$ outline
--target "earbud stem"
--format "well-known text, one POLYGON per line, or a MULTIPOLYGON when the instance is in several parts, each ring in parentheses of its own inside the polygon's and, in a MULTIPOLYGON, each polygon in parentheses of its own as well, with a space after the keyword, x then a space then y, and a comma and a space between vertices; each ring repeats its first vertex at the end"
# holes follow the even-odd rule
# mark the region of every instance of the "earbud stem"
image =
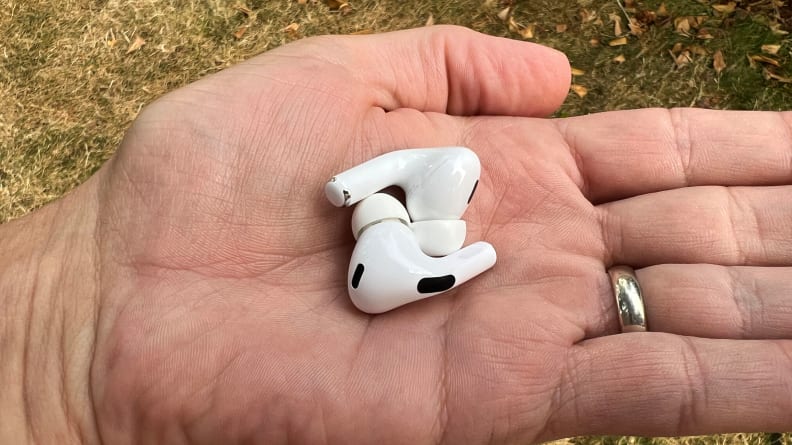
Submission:
POLYGON ((384 154, 334 176, 326 185, 325 190, 327 196, 331 203, 339 207, 353 205, 366 197, 382 190, 392 185, 402 186, 400 179, 404 175, 402 171, 406 166, 407 162, 399 162, 399 158, 403 159, 407 156, 424 156, 421 149, 412 149, 391 152, 384 154))

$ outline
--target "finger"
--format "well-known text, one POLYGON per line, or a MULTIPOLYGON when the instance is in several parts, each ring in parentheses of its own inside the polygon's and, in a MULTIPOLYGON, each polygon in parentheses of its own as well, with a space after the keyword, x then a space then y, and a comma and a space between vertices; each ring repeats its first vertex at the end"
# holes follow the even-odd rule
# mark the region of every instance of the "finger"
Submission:
POLYGON ((556 110, 566 97, 571 79, 570 68, 566 56, 555 50, 531 43, 484 35, 462 27, 446 26, 434 26, 377 35, 346 37, 348 51, 344 53, 350 60, 345 62, 351 74, 371 87, 374 105, 389 110, 408 108, 461 115, 492 115, 545 116, 556 110))
POLYGON ((571 349, 556 401, 555 413, 548 424, 547 437, 589 434, 671 436, 743 431, 786 431, 792 428, 792 340, 764 340, 760 341, 704 339, 651 332, 616 335, 589 340, 571 349))
POLYGON ((787 266, 792 264, 792 186, 771 187, 696 187, 665 191, 604 204, 598 207, 601 217, 605 250, 605 263, 610 264, 627 264, 635 267, 666 263, 708 263, 726 265, 744 265, 787 266))
POLYGON ((691 109, 653 109, 604 113, 556 121, 578 163, 579 168, 585 180, 584 192, 595 203, 662 190, 695 185, 773 185, 792 184, 792 147, 790 143, 792 113, 718 111, 691 109))
POLYGON ((651 330, 699 337, 745 339, 792 339, 792 268, 728 267, 709 265, 660 265, 636 271, 645 301, 647 319, 651 330))
MULTIPOLYGON (((792 268, 730 267, 705 264, 665 264, 637 270, 636 275, 640 284, 644 300, 647 323, 650 331, 701 337, 729 339, 792 339, 792 268)), ((612 289, 608 286, 599 290, 601 303, 602 311, 594 312, 586 319, 588 337, 597 337, 619 333, 618 314, 612 289)))

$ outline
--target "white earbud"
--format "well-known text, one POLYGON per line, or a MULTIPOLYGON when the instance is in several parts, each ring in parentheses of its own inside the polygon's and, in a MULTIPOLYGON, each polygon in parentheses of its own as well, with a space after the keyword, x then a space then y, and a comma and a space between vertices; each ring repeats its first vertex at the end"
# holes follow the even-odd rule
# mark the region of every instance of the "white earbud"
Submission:
POLYGON ((468 148, 460 147, 442 148, 412 149, 395 151, 382 155, 336 175, 326 184, 325 191, 330 202, 337 207, 350 206, 375 193, 394 185, 403 189, 406 196, 406 205, 411 221, 446 220, 459 220, 473 196, 480 176, 480 163, 476 154, 468 148))
POLYGON ((477 242, 444 257, 434 258, 423 253, 415 233, 410 227, 407 212, 398 200, 386 194, 377 193, 359 203, 353 214, 353 230, 357 235, 357 243, 353 252, 348 272, 348 290, 353 303, 362 311, 373 314, 385 312, 405 304, 445 292, 462 284, 492 267, 496 261, 495 249, 487 242, 477 242))
POLYGON ((378 193, 368 197, 359 203, 352 215, 352 231, 356 241, 364 229, 373 222, 379 221, 380 215, 387 214, 393 219, 397 219, 410 228, 413 232, 422 251, 429 256, 444 256, 461 249, 466 236, 466 224, 464 220, 440 220, 411 222, 408 213, 402 204, 394 198, 384 193, 378 193))
MULTIPOLYGON (((325 191, 329 200, 336 206, 350 206, 375 193, 394 185, 402 188, 405 192, 408 216, 403 220, 410 222, 422 251, 431 256, 443 256, 459 250, 464 243, 466 232, 466 223, 460 219, 472 198, 478 184, 480 173, 480 163, 476 153, 463 147, 448 147, 444 148, 412 149, 389 152, 337 175, 326 184, 325 191)), ((352 230, 356 238, 360 228, 352 230)))

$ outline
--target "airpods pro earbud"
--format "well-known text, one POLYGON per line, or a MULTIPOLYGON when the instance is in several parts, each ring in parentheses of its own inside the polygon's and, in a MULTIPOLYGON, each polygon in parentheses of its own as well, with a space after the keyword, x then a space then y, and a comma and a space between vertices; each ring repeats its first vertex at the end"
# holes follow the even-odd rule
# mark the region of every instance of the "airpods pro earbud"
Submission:
POLYGON ((449 255, 439 258, 430 257, 421 250, 416 235, 411 228, 407 211, 399 201, 387 194, 376 193, 361 201, 355 209, 352 219, 353 230, 356 234, 357 243, 353 252, 348 272, 348 290, 353 303, 362 311, 373 314, 381 313, 418 300, 442 293, 458 286, 492 267, 496 261, 496 253, 491 244, 484 242, 476 242, 449 255))
POLYGON ((422 251, 429 256, 445 256, 460 249, 466 236, 466 223, 462 220, 440 220, 411 222, 408 213, 401 203, 388 195, 382 194, 375 194, 366 199, 367 205, 358 205, 352 217, 352 231, 356 241, 362 232, 372 221, 376 221, 378 215, 384 212, 395 215, 391 218, 400 220, 411 229, 422 251), (378 205, 372 205, 375 201, 378 205), (369 198, 376 198, 368 201, 369 198))
MULTIPOLYGON (((350 206, 373 194, 394 185, 404 189, 407 210, 413 231, 423 252, 431 256, 445 256, 460 249, 464 243, 466 232, 466 222, 460 219, 470 202, 477 187, 480 174, 480 163, 476 154, 470 149, 463 147, 437 148, 399 150, 382 155, 334 176, 325 186, 325 192, 329 200, 336 206, 350 206)), ((356 239, 359 234, 354 230, 356 239)))
POLYGON ((337 207, 356 205, 352 218, 352 230, 357 241, 348 270, 348 290, 353 303, 362 311, 373 314, 385 312, 408 303, 442 293, 460 285, 492 267, 497 259, 494 248, 486 242, 476 242, 462 249, 466 234, 466 222, 460 219, 469 204, 478 185, 480 165, 477 155, 465 147, 440 148, 403 150, 387 153, 334 176, 325 186, 326 197, 337 207), (390 195, 379 192, 391 186, 398 186, 405 191, 406 207, 390 195))
POLYGON ((350 206, 373 194, 391 186, 398 186, 404 190, 406 197, 406 207, 412 221, 443 220, 459 220, 473 196, 480 176, 480 164, 477 155, 468 148, 459 147, 413 149, 394 151, 377 157, 334 176, 326 185, 325 191, 330 202, 336 206, 350 206))

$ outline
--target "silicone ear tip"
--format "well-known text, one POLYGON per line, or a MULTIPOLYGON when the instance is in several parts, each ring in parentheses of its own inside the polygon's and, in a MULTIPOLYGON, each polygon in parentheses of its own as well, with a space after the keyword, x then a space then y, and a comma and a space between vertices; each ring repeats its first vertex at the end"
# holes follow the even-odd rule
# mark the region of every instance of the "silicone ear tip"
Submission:
POLYGON ((391 219, 396 219, 408 224, 410 220, 407 211, 399 201, 390 195, 383 193, 375 193, 359 202, 355 208, 352 217, 352 231, 356 240, 362 231, 370 224, 384 220, 391 219))
POLYGON ((337 181, 336 182, 336 178, 332 178, 325 186, 325 193, 328 199, 333 205, 337 207, 341 207, 345 205, 349 192, 345 190, 343 184, 337 181))
POLYGON ((448 255, 459 250, 462 246, 466 237, 466 224, 464 220, 430 220, 426 221, 413 222, 410 226, 414 233, 421 249, 426 255, 437 257, 448 255))

